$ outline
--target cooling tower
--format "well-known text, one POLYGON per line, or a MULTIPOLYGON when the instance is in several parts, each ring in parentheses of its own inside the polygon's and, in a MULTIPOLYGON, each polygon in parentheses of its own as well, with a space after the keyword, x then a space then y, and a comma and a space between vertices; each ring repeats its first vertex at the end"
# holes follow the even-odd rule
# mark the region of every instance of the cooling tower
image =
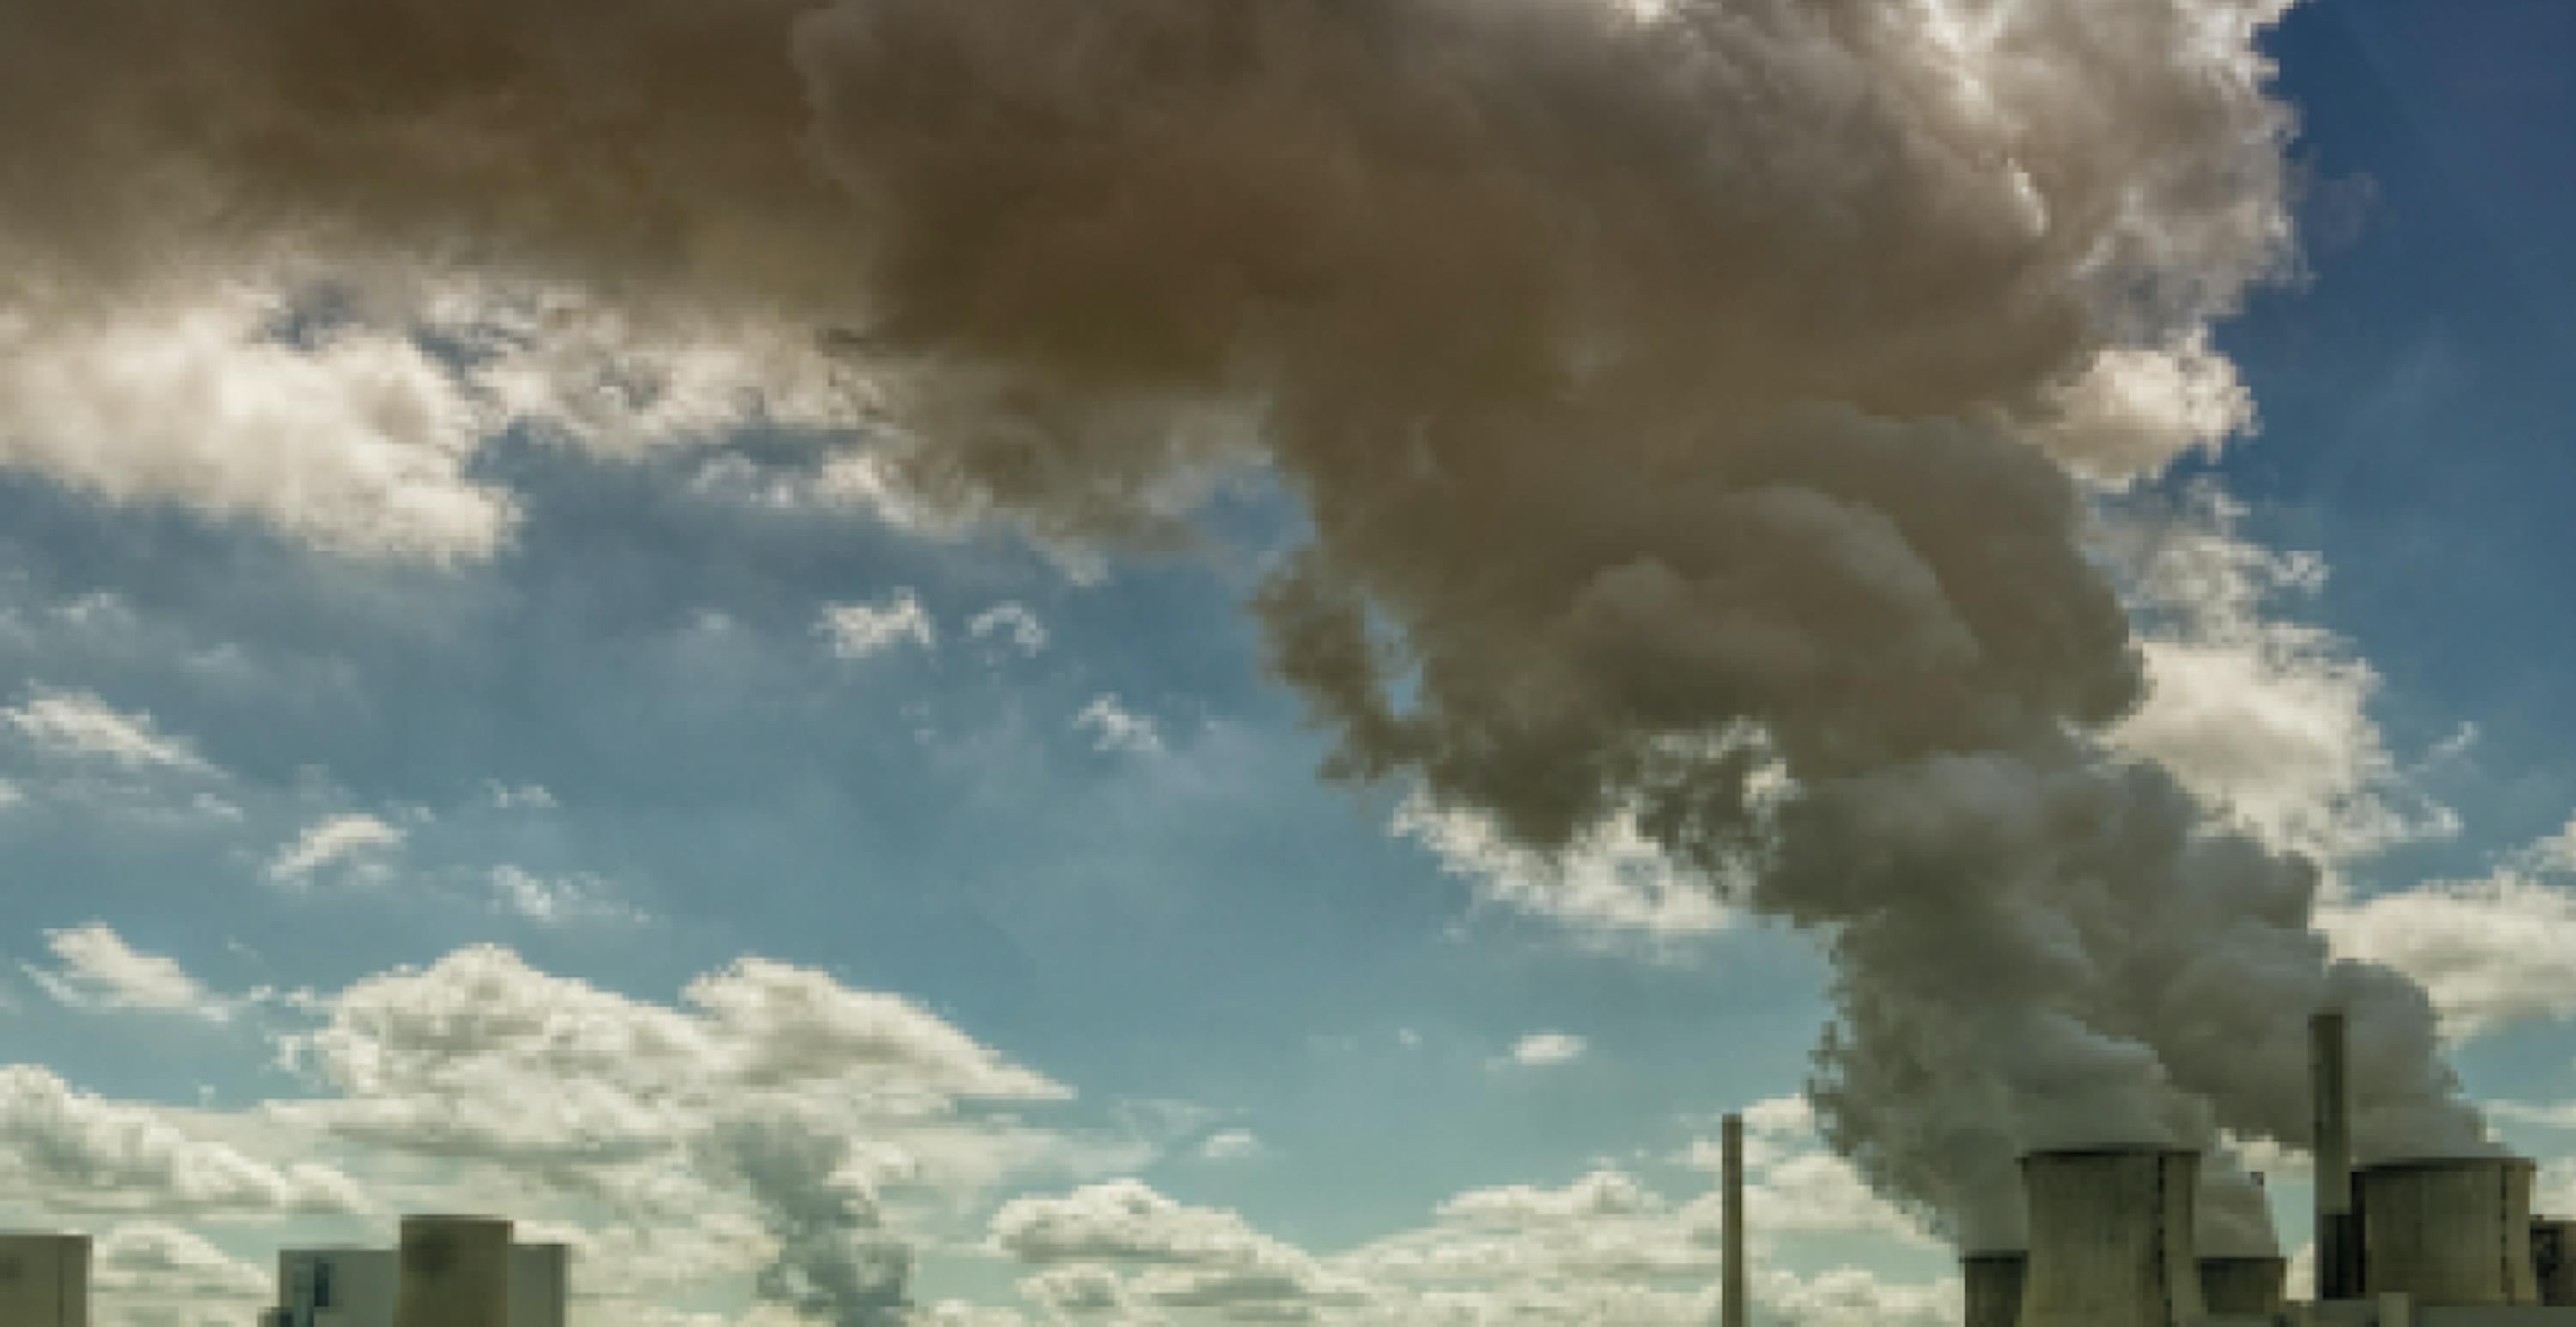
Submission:
POLYGON ((2199 1158, 2196 1152, 2147 1147, 2036 1152, 2022 1159, 2031 1241, 2020 1327, 2193 1327, 2205 1315, 2195 1257, 2194 1210, 2199 1158))
POLYGON ((517 1244, 513 1252, 511 1292, 511 1327, 565 1327, 569 1294, 570 1248, 562 1243, 517 1244))
POLYGON ((401 1223, 400 1283, 394 1327, 509 1327, 513 1225, 505 1219, 463 1216, 406 1216, 401 1223))
POLYGON ((2020 1251, 1993 1251, 1964 1255, 1962 1261, 1964 1292, 1964 1327, 2018 1327, 2026 1278, 2028 1255, 2020 1251))
POLYGON ((2543 1305, 2576 1307, 2576 1222, 2535 1218, 2532 1224, 2532 1251, 2535 1279, 2543 1305))
POLYGON ((1748 1304, 1744 1199, 1743 1116, 1731 1113, 1724 1117, 1722 1128, 1723 1212, 1724 1263, 1722 1268, 1721 1327, 1748 1327, 1748 1304))
POLYGON ((2528 1159, 2497 1157, 2411 1160, 2370 1166, 2357 1172, 2356 1187, 2363 1216, 2368 1288, 2373 1293, 2403 1292, 2422 1307, 2457 1308, 2536 1305, 2541 1302, 2531 1256, 2530 1197, 2535 1168, 2528 1159))
POLYGON ((88 1327, 89 1236, 79 1235, 0 1233, 0 1323, 8 1327, 88 1327))
POLYGON ((2364 1241, 2353 1188, 2346 1024, 2341 1013, 2320 1013, 2311 1018, 2311 1078, 2315 1181, 2314 1188, 2316 1299, 2352 1299, 2362 1294, 2364 1241))
POLYGON ((2211 1315, 2272 1317, 2282 1309, 2285 1300, 2286 1260, 2278 1256, 2201 1257, 2198 1266, 2204 1306, 2211 1315))

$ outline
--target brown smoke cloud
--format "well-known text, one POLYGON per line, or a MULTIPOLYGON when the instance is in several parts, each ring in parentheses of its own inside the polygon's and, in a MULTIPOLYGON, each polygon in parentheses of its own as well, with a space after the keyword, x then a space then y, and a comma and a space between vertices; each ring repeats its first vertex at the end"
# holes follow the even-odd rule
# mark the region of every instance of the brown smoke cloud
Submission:
MULTIPOLYGON (((213 281, 344 281, 398 329, 431 291, 533 284, 623 310, 637 329, 798 329, 853 369, 898 439, 891 469, 930 497, 1005 512, 1046 536, 1151 542, 1182 537, 1169 495, 1195 472, 1261 463, 1306 506, 1314 536, 1257 599, 1275 667, 1338 738, 1335 774, 1406 781, 1545 850, 1617 815, 1830 945, 1841 976, 1815 1090, 1828 1129, 1878 1183, 1979 1245, 2016 1237, 2011 1156, 2050 1143, 2303 1136, 2303 1018, 2323 1002, 2356 1015, 2366 1146, 2437 1151, 2476 1145, 2419 991, 2383 970, 2333 964, 2311 926, 2314 871, 2208 820, 2163 772, 2111 756, 2099 735, 2139 703, 2142 670, 2118 596, 2084 551, 2085 485, 2135 479, 2247 422, 2241 387, 2204 332, 2289 257, 2281 157, 2289 127, 2253 42, 2277 0, 1678 0, 1649 11, 1596 0, 195 0, 0 3, 0 192, 0 302, 33 339, 213 281)), ((0 391, 0 461, 60 471, 59 453, 14 432, 0 391)))

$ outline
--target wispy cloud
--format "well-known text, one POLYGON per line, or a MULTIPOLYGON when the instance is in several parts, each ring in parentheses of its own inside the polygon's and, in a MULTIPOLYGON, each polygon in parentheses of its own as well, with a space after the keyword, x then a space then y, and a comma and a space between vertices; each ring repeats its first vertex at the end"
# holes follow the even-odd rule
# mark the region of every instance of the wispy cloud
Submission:
POLYGON ((327 871, 336 869, 366 882, 382 877, 385 857, 403 846, 408 833, 401 827, 368 813, 345 813, 312 824, 277 853, 267 867, 267 877, 277 884, 293 887, 306 887, 327 871))
POLYGON ((1105 693, 1097 696, 1075 716, 1073 727, 1092 736, 1095 749, 1106 752, 1126 752, 1136 754, 1156 754, 1166 749, 1163 738, 1153 721, 1128 709, 1118 695, 1105 693))
POLYGON ((937 628, 913 589, 900 589, 881 602, 826 604, 815 627, 833 655, 846 660, 865 659, 905 645, 927 650, 937 648, 937 628))
POLYGON ((93 922, 82 926, 46 932, 47 945, 56 960, 54 966, 22 965, 29 978, 59 1003, 84 1010, 126 1010, 180 1014, 220 1022, 231 1017, 232 1004, 215 996, 173 959, 136 950, 105 923, 93 922))
POLYGON ((186 739, 163 732, 150 714, 117 710, 92 692, 38 687, 21 704, 0 710, 0 720, 33 747, 60 757, 101 761, 129 771, 156 769, 202 774, 214 771, 186 739))

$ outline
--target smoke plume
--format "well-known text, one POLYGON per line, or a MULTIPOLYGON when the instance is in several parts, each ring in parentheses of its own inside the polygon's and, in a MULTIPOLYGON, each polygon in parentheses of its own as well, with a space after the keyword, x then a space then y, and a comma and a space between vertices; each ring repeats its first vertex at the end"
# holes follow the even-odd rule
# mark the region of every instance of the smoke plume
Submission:
POLYGON ((910 1247, 887 1230, 879 1204, 869 1186, 850 1172, 850 1142, 788 1121, 736 1121, 721 1128, 702 1145, 711 1171, 738 1179, 752 1199, 778 1251, 756 1279, 758 1300, 831 1327, 901 1327, 912 1320, 907 1290, 912 1264, 910 1247))
MULTIPOLYGON (((911 491, 1071 540, 1183 542, 1194 477, 1262 465, 1305 507, 1313 535, 1257 596, 1274 666, 1336 738, 1335 776, 1403 782, 1542 851, 1620 816, 1759 910, 1813 929, 1835 957, 1837 1011, 1813 1089, 1830 1135, 1880 1184, 1974 1246, 2018 1238, 2014 1153, 2049 1144, 2305 1137, 2303 1020, 2323 1004, 2352 1013, 2365 1151, 2477 1147, 2419 990, 2385 970, 2334 962, 2312 926, 2315 870, 2211 819, 2161 770, 2114 756, 2101 735, 2140 702, 2141 662, 2116 592, 2084 550, 2088 487, 2132 482, 2249 424, 2250 405, 2207 329, 2291 259, 2282 157, 2291 126, 2255 41, 2286 0, 1266 0, 92 0, 77 7, 8 0, 0 32, 0 334, 38 344, 247 281, 286 303, 327 280, 368 335, 407 335, 451 306, 533 288, 613 309, 639 355, 671 339, 800 333, 840 362, 911 491)), ((118 491, 34 434, 0 391, 0 460, 118 491)), ((2221 1180, 2217 1239, 2252 1244, 2246 1186, 2221 1180)))

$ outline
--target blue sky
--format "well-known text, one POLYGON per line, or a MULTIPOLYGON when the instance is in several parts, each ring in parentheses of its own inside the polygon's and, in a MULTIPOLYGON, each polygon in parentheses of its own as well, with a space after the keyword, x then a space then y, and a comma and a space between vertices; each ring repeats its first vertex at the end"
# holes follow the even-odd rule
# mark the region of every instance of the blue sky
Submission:
MULTIPOLYGON (((1051 545, 1002 520, 950 522, 833 482, 816 458, 844 436, 780 410, 674 446, 583 446, 519 422, 491 429, 442 482, 507 496, 516 523, 485 556, 401 557, 298 529, 280 492, 329 501, 336 471, 260 471, 263 497, 192 490, 193 459, 110 483, 40 445, 0 447, 0 1066, 0 1226, 71 1226, 107 1240, 108 1309, 131 1324, 244 1322, 280 1243, 387 1237, 402 1209, 495 1207, 580 1244, 591 1323, 789 1323, 752 1285, 799 1222, 916 1260, 907 1291, 928 1322, 1212 1321, 1277 1300, 1318 1316, 1454 1312, 1456 1322, 1685 1322, 1713 1277, 1702 1153, 1720 1112, 1757 1106, 1761 1296, 1783 1322, 1947 1322, 1951 1254, 1832 1157, 1797 1102, 1830 1003, 1818 936, 1709 905, 1647 848, 1591 853, 1571 885, 1476 840, 1422 830, 1405 777, 1362 786, 1317 777, 1334 744, 1273 674, 1247 600, 1311 532, 1296 488, 1252 467, 1220 475, 1180 549, 1051 545), (818 1138, 837 1168, 808 1194, 709 1143, 751 1129, 818 1138), (1257 1271, 1278 1285, 1190 1297, 1191 1278, 1257 1271), (624 1128, 645 1160, 572 1154, 624 1128)), ((2151 643, 2273 651, 2244 683, 2312 740, 2282 766, 2184 781, 2329 862, 2328 933, 2424 982, 2445 1014, 2450 1058, 2505 1138, 2555 1164, 2576 1131, 2576 1004, 2559 977, 2576 950, 2576 771, 2560 737, 2576 707, 2564 506, 2576 487, 2576 252, 2576 12, 2551 0, 2322 0, 2262 37, 2299 128, 2289 147, 2302 265, 2213 326, 2260 411, 2260 431, 2092 501, 2108 527, 2152 526, 2270 585, 2251 602, 2158 602, 2138 565, 2116 564, 2151 643)), ((2287 1250, 2306 1238, 2297 1161, 2283 1158, 2275 1205, 2287 1250)), ((2576 1169, 2552 1165, 2545 1193, 2576 1204, 2576 1169)), ((2191 767, 2190 735, 2137 749, 2191 767)))

